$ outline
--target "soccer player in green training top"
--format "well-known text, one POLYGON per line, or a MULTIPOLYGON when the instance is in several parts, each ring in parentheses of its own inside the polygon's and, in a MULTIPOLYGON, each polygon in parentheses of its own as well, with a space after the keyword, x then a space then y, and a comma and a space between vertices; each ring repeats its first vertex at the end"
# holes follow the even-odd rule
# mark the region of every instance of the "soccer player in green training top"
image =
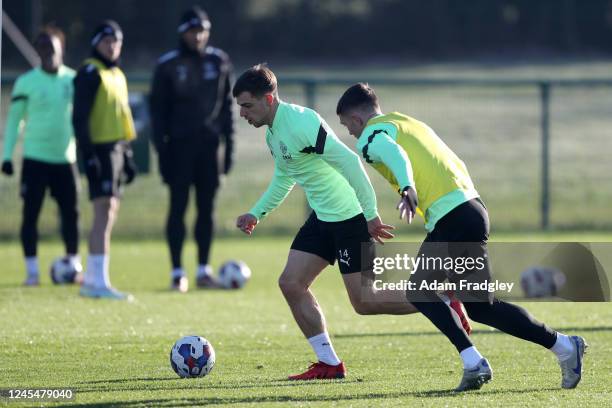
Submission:
POLYGON ((59 28, 48 26, 43 28, 34 41, 34 46, 41 60, 41 65, 18 77, 12 92, 11 105, 8 114, 5 133, 2 172, 10 177, 13 173, 12 155, 20 130, 20 125, 24 123, 23 163, 21 173, 21 196, 23 200, 23 216, 21 228, 21 240, 25 258, 27 277, 24 284, 28 286, 39 285, 39 267, 37 257, 37 223, 47 187, 59 206, 61 232, 68 261, 73 264, 76 270, 82 269, 78 255, 78 193, 79 177, 76 165, 76 154, 74 134, 71 122, 74 71, 63 64, 64 34, 59 28))
MULTIPOLYGON (((398 112, 383 115, 375 92, 367 84, 359 83, 349 88, 341 97, 337 106, 340 123, 346 127, 351 135, 357 138, 357 151, 400 193, 400 218, 406 217, 409 224, 416 212, 424 216, 427 236, 418 256, 437 256, 439 247, 446 247, 446 254, 454 257, 465 256, 488 258, 486 245, 489 234, 489 221, 486 209, 475 188, 465 165, 436 134, 433 130, 424 123, 398 112)), ((562 388, 575 388, 581 378, 583 354, 587 345, 582 337, 561 334, 538 322, 523 308, 495 299, 493 293, 488 293, 481 301, 463 301, 468 315, 473 320, 496 328, 511 335, 540 345, 551 350, 558 358, 562 373, 562 388)), ((424 292, 420 298, 413 298, 414 294, 407 292, 408 298, 455 346, 463 362, 464 372, 462 380, 456 391, 478 389, 492 378, 492 371, 486 359, 481 355, 463 330, 451 316, 450 309, 436 299, 435 293, 424 292)), ((441 281, 447 277, 443 271, 418 270, 413 276, 418 288, 424 280, 437 279, 441 281)), ((491 280, 487 261, 482 278, 491 280)), ((450 270, 447 278, 453 282, 457 274, 450 270)), ((472 299, 479 300, 477 293, 472 299)), ((460 298, 464 293, 456 293, 460 298)))
POLYGON ((236 226, 249 235, 261 220, 282 203, 297 182, 302 188, 313 211, 293 241, 284 270, 279 279, 279 285, 298 325, 313 348, 319 360, 304 373, 289 377, 294 380, 344 378, 347 370, 336 354, 331 343, 322 311, 309 287, 324 268, 337 260, 350 301, 358 314, 410 314, 416 311, 402 293, 377 291, 369 284, 362 285, 362 272, 371 271, 371 265, 361 265, 361 244, 393 237, 389 230, 394 227, 383 224, 377 212, 375 194, 358 156, 339 140, 324 120, 313 110, 281 101, 278 94, 276 76, 267 66, 257 65, 243 73, 233 88, 233 95, 240 106, 240 115, 256 128, 267 125, 266 142, 274 160, 274 176, 267 190, 249 212, 238 217, 236 226))

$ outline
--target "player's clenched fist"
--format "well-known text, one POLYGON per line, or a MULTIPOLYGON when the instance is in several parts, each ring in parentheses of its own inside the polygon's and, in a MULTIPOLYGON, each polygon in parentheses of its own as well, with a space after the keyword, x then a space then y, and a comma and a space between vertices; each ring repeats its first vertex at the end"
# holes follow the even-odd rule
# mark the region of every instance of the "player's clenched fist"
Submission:
POLYGON ((246 213, 238 217, 236 222, 236 226, 242 231, 249 235, 251 235, 256 226, 258 222, 257 218, 250 213, 246 213))

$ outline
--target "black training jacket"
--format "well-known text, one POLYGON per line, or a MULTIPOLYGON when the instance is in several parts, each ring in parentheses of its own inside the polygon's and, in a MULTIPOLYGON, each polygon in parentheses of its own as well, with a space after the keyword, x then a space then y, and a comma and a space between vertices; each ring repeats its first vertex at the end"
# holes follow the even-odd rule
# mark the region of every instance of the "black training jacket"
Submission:
POLYGON ((153 129, 153 141, 159 152, 170 140, 182 143, 194 138, 224 138, 226 143, 226 159, 230 160, 233 146, 233 128, 231 86, 232 67, 228 55, 218 48, 206 47, 204 55, 189 50, 182 44, 178 49, 169 52, 160 57, 155 69, 151 91, 150 104, 153 129))

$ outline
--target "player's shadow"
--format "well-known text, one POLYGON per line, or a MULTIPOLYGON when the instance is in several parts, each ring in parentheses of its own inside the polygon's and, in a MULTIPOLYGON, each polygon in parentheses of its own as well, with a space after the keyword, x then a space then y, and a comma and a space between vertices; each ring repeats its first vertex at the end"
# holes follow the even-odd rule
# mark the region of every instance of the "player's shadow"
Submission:
MULTIPOLYGON (((430 331, 424 331, 388 332, 366 333, 341 333, 332 335, 332 338, 352 338, 375 337, 398 336, 418 336, 437 335, 441 335, 441 332, 432 330, 430 331)), ((589 332, 612 331, 612 326, 603 326, 599 327, 555 327, 555 330, 566 333, 581 332, 589 332)), ((479 329, 473 330, 471 335, 478 334, 496 335, 505 333, 495 329, 486 330, 479 329)))
POLYGON ((135 389, 133 383, 140 381, 165 381, 165 384, 156 386, 147 385, 146 390, 151 391, 186 390, 192 390, 197 389, 202 390, 221 389, 219 390, 244 389, 277 388, 282 387, 310 387, 317 386, 338 385, 363 382, 360 379, 311 381, 306 382, 300 381, 290 381, 286 379, 282 379, 270 380, 266 382, 241 383, 239 384, 231 383, 225 384, 195 383, 190 379, 163 378, 134 378, 80 382, 79 384, 89 384, 94 386, 75 387, 75 393, 79 394, 96 393, 110 388, 102 384, 120 384, 117 386, 111 386, 112 391, 130 391, 135 389), (100 387, 96 387, 95 384, 100 384, 100 387))
POLYGON ((194 287, 192 291, 191 287, 187 293, 181 293, 176 290, 172 290, 166 287, 164 288, 159 288, 151 289, 150 292, 157 294, 179 295, 182 297, 191 295, 209 293, 225 293, 236 292, 241 289, 230 289, 219 287, 196 288, 194 287))
POLYGON ((171 377, 168 376, 164 377, 154 377, 132 378, 110 379, 88 381, 84 381, 76 382, 79 384, 94 384, 117 383, 124 383, 142 381, 175 381, 178 379, 175 377, 171 377))
MULTIPOLYGON (((482 390, 465 393, 459 393, 449 390, 411 391, 383 393, 370 393, 350 395, 338 395, 334 396, 324 395, 301 396, 285 395, 229 397, 176 398, 123 401, 116 401, 105 403, 96 402, 90 403, 78 403, 83 407, 122 407, 126 408, 139 406, 156 407, 172 407, 195 406, 212 404, 225 405, 256 403, 277 403, 324 402, 347 401, 396 399, 409 397, 420 398, 463 397, 467 395, 479 396, 486 395, 521 394, 557 391, 559 388, 532 388, 528 389, 518 389, 482 390)), ((320 385, 324 382, 316 382, 316 385, 320 385)), ((60 404, 59 406, 69 406, 60 404)))

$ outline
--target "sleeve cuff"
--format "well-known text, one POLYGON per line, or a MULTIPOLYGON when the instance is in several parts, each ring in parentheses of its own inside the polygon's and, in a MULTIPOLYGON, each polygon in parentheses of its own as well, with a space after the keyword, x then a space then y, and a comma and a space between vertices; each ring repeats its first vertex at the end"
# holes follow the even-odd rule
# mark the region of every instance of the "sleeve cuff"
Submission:
POLYGON ((370 221, 374 219, 379 216, 379 215, 376 208, 366 211, 364 211, 364 215, 367 221, 370 221))
POLYGON ((266 211, 258 210, 256 208, 252 208, 247 212, 252 215, 256 218, 258 222, 262 221, 268 214, 266 211))

